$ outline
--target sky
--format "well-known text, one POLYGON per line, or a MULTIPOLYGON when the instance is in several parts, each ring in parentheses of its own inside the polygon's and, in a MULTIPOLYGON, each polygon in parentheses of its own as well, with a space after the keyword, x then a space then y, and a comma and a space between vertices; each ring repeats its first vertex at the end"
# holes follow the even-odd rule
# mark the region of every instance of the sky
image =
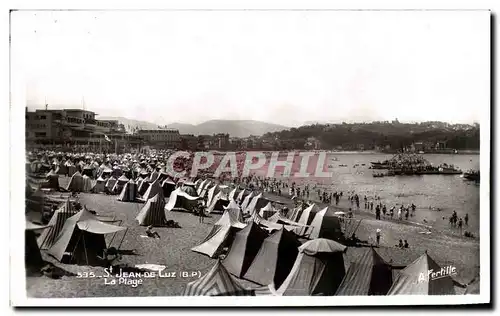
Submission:
POLYGON ((76 107, 94 111, 101 116, 119 116, 161 124, 177 122, 196 124, 212 119, 234 119, 257 120, 289 126, 298 126, 307 122, 357 122, 379 120, 420 121, 437 120, 455 123, 479 122, 481 108, 490 105, 490 13, 483 11, 235 11, 14 11, 11 16, 11 74, 21 79, 27 108, 42 109, 46 101, 51 109, 76 107))

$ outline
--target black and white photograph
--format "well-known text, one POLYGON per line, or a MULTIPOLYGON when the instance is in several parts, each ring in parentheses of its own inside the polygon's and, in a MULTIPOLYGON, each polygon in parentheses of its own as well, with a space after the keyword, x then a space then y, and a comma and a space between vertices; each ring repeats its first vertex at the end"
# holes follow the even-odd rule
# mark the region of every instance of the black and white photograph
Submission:
POLYGON ((97 302, 103 306, 152 305, 156 306, 445 305, 490 303, 490 204, 491 12, 487 10, 462 11, 334 10, 26 10, 10 11, 11 130, 11 210, 11 293, 13 305, 76 305, 97 302))

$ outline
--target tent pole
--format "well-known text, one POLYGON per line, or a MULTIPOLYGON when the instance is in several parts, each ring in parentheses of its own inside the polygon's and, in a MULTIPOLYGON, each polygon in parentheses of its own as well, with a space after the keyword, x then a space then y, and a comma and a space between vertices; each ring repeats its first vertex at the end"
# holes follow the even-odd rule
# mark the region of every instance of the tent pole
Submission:
POLYGON ((127 227, 121 240, 119 245, 118 246, 117 250, 119 250, 122 244, 127 232, 128 232, 128 227, 127 227))
POLYGON ((70 263, 74 257, 74 254, 77 247, 80 241, 81 237, 81 231, 80 234, 73 250, 72 253, 70 260, 70 263))

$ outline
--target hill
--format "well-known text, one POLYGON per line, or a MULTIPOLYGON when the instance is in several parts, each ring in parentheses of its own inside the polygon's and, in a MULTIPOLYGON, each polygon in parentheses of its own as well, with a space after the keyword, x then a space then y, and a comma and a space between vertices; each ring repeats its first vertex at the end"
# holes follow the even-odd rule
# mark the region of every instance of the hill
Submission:
MULTIPOLYGON (((232 137, 247 137, 252 135, 257 136, 261 136, 268 133, 278 132, 289 128, 281 125, 251 120, 211 120, 197 125, 181 123, 176 123, 168 124, 167 127, 170 128, 178 129, 181 134, 208 135, 219 133, 228 133, 232 137)), ((117 120, 124 125, 127 131, 132 131, 136 129, 158 129, 158 125, 150 122, 135 120, 122 117, 100 117, 99 119, 117 120)))

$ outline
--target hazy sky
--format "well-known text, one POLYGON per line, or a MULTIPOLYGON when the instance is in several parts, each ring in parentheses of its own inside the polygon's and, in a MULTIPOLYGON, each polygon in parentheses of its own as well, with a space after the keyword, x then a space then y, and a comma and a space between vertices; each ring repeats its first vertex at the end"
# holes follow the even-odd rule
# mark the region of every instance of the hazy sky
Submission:
POLYGON ((86 108, 104 116, 121 116, 163 124, 172 122, 199 123, 209 119, 252 119, 292 126, 308 121, 362 121, 398 119, 402 121, 436 120, 471 123, 479 120, 479 107, 489 106, 489 12, 450 12, 310 11, 306 12, 278 11, 161 11, 123 12, 83 11, 12 12, 12 72, 22 72, 26 89, 26 102, 30 109, 43 108, 46 98, 49 108, 80 107, 84 96, 86 108))

